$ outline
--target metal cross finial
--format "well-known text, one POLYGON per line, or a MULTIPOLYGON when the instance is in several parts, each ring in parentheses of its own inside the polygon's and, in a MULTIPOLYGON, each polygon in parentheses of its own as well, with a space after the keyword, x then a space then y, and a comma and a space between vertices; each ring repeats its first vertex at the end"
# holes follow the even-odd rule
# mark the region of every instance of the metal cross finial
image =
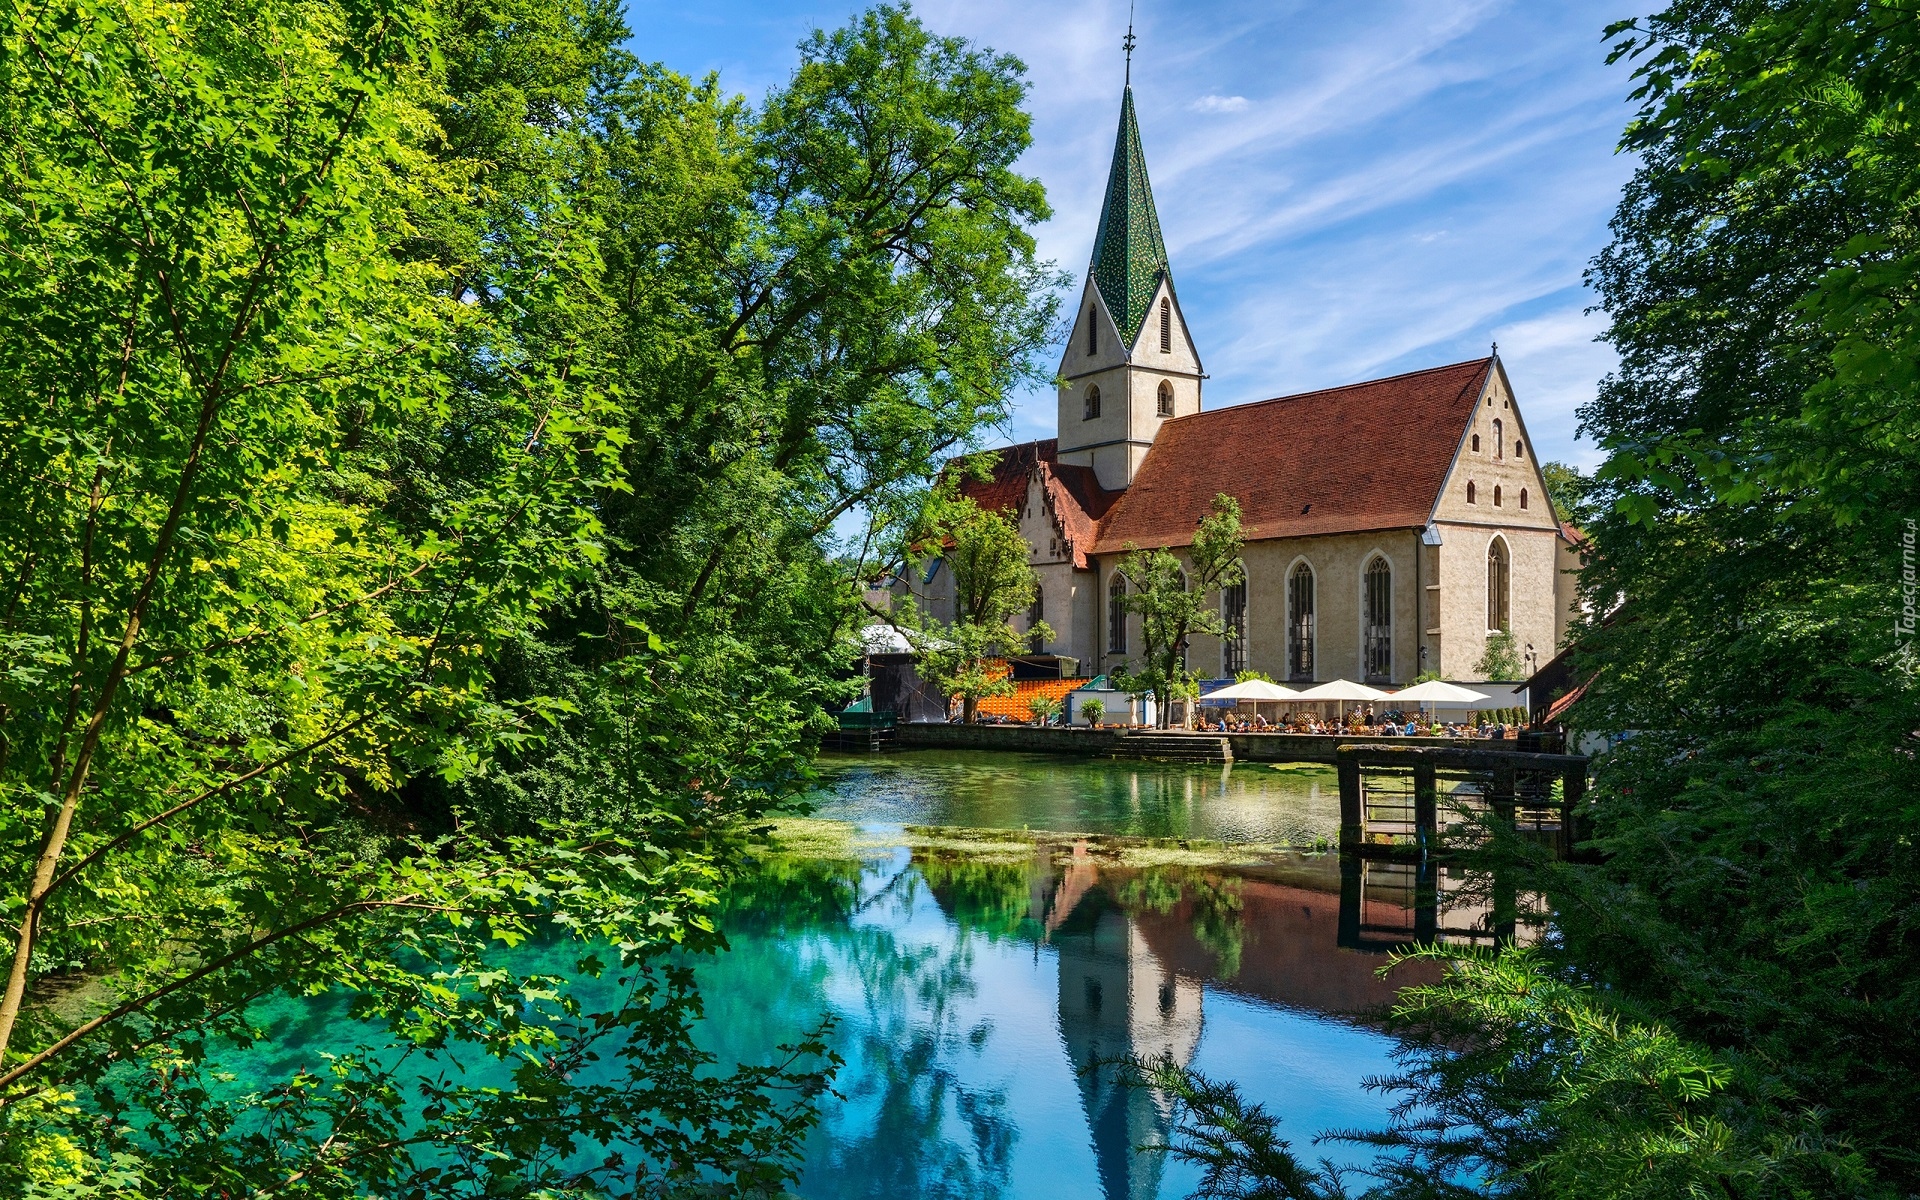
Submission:
POLYGON ((1136 40, 1133 31, 1133 3, 1129 5, 1129 24, 1127 33, 1123 41, 1123 47, 1125 54, 1125 85, 1130 87, 1130 76, 1131 56, 1136 44, 1136 40))
POLYGON ((1497 341, 1492 343, 1492 353, 1495 358, 1498 354, 1498 346, 1497 341))

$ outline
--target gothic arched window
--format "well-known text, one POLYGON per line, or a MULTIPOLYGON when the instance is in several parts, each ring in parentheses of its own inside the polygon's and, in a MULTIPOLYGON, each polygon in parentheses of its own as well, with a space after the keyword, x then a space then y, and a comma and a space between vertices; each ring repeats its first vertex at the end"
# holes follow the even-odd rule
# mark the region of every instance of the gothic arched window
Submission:
POLYGON ((1492 502, 1493 506, 1498 507, 1502 506, 1502 489, 1500 485, 1496 484, 1493 490, 1492 502))
POLYGON ((1174 412, 1174 392, 1170 382, 1164 380, 1159 384, 1157 401, 1158 409, 1158 415, 1162 417, 1171 417, 1174 412))
POLYGON ((1390 679, 1392 671, 1392 569, 1385 556, 1376 556, 1368 565, 1363 577, 1364 623, 1364 664, 1367 678, 1374 681, 1390 679))
POLYGON ((1171 336, 1171 326, 1170 303, 1168 299, 1162 298, 1160 306, 1160 348, 1162 353, 1170 353, 1172 341, 1171 336))
POLYGON ((1476 503, 1476 489, 1475 484, 1472 480, 1468 480, 1466 487, 1466 503, 1471 504, 1476 503))
POLYGON ((1229 679, 1247 668, 1247 586, 1243 571, 1240 581, 1221 590, 1221 616, 1226 630, 1222 642, 1222 674, 1229 679))
POLYGON ((1481 439, 1479 434, 1476 433, 1471 436, 1471 450, 1477 454, 1481 448, 1481 439))
POLYGON ((1508 629, 1510 625, 1509 593, 1510 589, 1510 553, 1503 539, 1496 537, 1489 545, 1487 561, 1487 627, 1489 632, 1508 629))
POLYGON ((1087 330, 1087 354, 1092 355, 1098 354, 1099 348, 1097 309, 1090 308, 1088 313, 1087 330))
POLYGON ((1504 459, 1503 422, 1496 418, 1493 422, 1493 431, 1494 451, 1496 459, 1504 459))
POLYGON ((1037 587, 1027 615, 1028 629, 1030 633, 1029 640, 1033 651, 1037 653, 1044 651, 1045 645, 1044 641, 1030 632, 1044 621, 1044 591, 1037 587))
POLYGON ((1116 573, 1110 581, 1108 603, 1108 635, 1107 648, 1110 653, 1123 654, 1126 650, 1126 612, 1125 603, 1126 587, 1124 577, 1116 573))
POLYGON ((1288 581, 1288 669, 1290 680, 1310 682, 1314 675, 1314 574, 1308 563, 1302 562, 1295 567, 1288 581))
POLYGON ((1083 419, 1089 420, 1097 418, 1101 415, 1101 395, 1097 385, 1089 385, 1085 395, 1083 419))
POLYGON ((1519 508, 1523 510, 1528 509, 1528 489, 1522 488, 1519 494, 1519 508))

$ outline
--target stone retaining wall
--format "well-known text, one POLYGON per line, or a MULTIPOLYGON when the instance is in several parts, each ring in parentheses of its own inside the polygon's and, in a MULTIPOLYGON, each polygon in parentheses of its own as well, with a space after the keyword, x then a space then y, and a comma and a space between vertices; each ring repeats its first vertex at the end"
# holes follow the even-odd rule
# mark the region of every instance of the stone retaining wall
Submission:
MULTIPOLYGON (((918 723, 898 725, 895 746, 912 749, 974 749, 1093 756, 1111 755, 1121 730, 1001 725, 929 724, 918 723)), ((1198 737, 1228 737, 1236 761, 1336 763, 1338 748, 1347 745, 1399 747, 1461 747, 1473 749, 1512 748, 1513 742, 1464 739, 1244 733, 1240 734, 1194 734, 1198 737)))
POLYGON ((1110 755, 1121 732, 1117 729, 1101 729, 1000 725, 933 724, 915 723, 897 726, 895 746, 914 749, 980 749, 1095 756, 1110 755))

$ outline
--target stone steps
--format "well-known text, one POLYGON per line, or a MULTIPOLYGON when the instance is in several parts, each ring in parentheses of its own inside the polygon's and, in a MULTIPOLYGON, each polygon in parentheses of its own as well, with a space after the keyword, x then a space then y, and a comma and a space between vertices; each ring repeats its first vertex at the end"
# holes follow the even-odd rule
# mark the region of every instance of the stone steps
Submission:
POLYGON ((1227 738, 1192 734, 1145 732, 1141 733, 1129 732, 1118 739, 1112 752, 1112 758, 1189 762, 1226 763, 1234 761, 1230 743, 1227 738))

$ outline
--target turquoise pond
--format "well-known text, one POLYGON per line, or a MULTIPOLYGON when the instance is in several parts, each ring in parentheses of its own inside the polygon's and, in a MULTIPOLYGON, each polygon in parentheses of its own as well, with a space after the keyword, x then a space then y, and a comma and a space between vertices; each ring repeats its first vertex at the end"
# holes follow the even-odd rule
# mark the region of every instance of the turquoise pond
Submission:
MULTIPOLYGON (((815 815, 859 825, 855 861, 793 860, 745 879, 727 898, 722 919, 733 949, 697 967, 707 1011, 700 1040, 723 1061, 759 1062, 832 1016, 831 1044, 846 1062, 808 1144, 799 1193, 809 1197, 1139 1198, 1190 1194, 1198 1171, 1138 1147, 1165 1139, 1169 1114, 1151 1092, 1118 1086, 1095 1060, 1165 1055, 1232 1082, 1283 1119, 1283 1133, 1308 1157, 1358 1165, 1371 1152, 1316 1134, 1383 1127, 1392 1099, 1363 1085, 1391 1068, 1394 1043, 1370 1022, 1394 992, 1376 973, 1408 924, 1409 883, 1386 868, 1342 867, 1337 854, 1282 851, 1247 869, 1126 864, 1074 838, 1075 833, 1310 845, 1335 833, 1337 806, 1332 774, 1242 766, 1228 770, 1011 756, 917 753, 826 760, 815 815), (1048 830, 1029 857, 989 858, 909 845, 908 825, 1048 830)), ((282 1076, 348 1035, 334 1001, 276 1003, 248 1076, 282 1076)))
POLYGON ((1339 819, 1337 778, 1333 770, 1253 764, 1202 767, 980 751, 922 751, 862 756, 827 756, 821 764, 828 785, 816 798, 819 816, 849 821, 1071 832, 1305 845, 1337 839, 1339 819))
MULTIPOLYGON (((1187 1196, 1198 1182, 1198 1170, 1136 1148, 1165 1138, 1168 1114, 1150 1093, 1117 1086, 1094 1060, 1168 1054, 1214 1077, 1232 1080, 1283 1120, 1283 1130, 1307 1156, 1358 1165, 1370 1150, 1314 1138, 1320 1132, 1383 1127, 1392 1099, 1363 1085, 1391 1068, 1393 1043, 1367 1020, 1392 998, 1393 986, 1376 976, 1384 954, 1342 946, 1342 874, 1336 854, 1281 855, 1259 869, 1127 868, 1073 850, 1070 836, 1029 862, 988 862, 907 849, 902 826, 931 825, 1308 845, 1337 835, 1337 787, 1331 772, 1204 768, 986 753, 913 752, 827 759, 816 815, 861 825, 866 856, 839 904, 783 905, 770 894, 739 898, 728 922, 734 950, 701 971, 717 1051, 743 1060, 830 1012, 837 1020, 833 1043, 847 1061, 834 1102, 810 1142, 800 1192, 811 1197, 985 1196, 1018 1198, 1187 1196)), ((1361 897, 1347 879, 1346 937, 1409 925, 1404 884, 1384 869, 1361 897)))

